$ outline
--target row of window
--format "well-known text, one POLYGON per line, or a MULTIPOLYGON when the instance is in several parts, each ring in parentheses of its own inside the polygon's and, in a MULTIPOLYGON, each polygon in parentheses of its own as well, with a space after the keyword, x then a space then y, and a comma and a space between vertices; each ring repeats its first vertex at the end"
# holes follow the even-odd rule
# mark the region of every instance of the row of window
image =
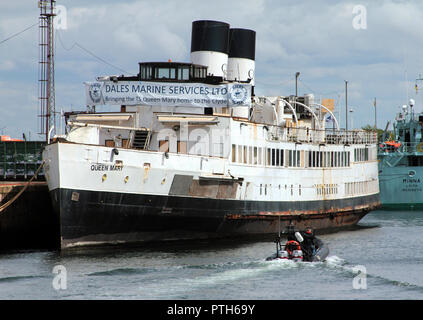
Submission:
MULTIPOLYGON (((345 183, 345 195, 351 195, 364 194, 374 192, 378 192, 378 188, 377 181, 375 180, 373 181, 363 181, 357 182, 345 183)), ((318 196, 322 196, 333 195, 338 194, 339 190, 339 184, 317 184, 313 186, 318 196)), ((270 192, 272 185, 264 184, 260 184, 260 196, 267 196, 270 192)), ((280 185, 276 188, 279 190, 284 190, 292 196, 294 195, 294 185, 284 185, 284 187, 280 185)), ((298 185, 297 191, 300 197, 302 193, 302 186, 298 185)))
POLYGON ((140 65, 140 73, 139 73, 141 80, 156 80, 160 79, 177 80, 189 80, 192 78, 201 79, 206 78, 207 74, 207 68, 203 66, 198 66, 183 64, 172 64, 164 63, 154 64, 146 63, 140 65))
POLYGON ((338 192, 338 185, 336 184, 321 184, 317 185, 314 185, 317 195, 322 196, 337 194, 338 192))
POLYGON ((315 151, 293 150, 288 150, 272 148, 266 148, 232 144, 232 162, 254 165, 262 165, 280 167, 346 167, 350 166, 350 151, 315 151))
POLYGON ((354 149, 354 160, 355 162, 364 161, 368 161, 369 159, 369 149, 367 148, 356 148, 358 149, 354 149))
MULTIPOLYGON (((260 195, 265 195, 265 197, 268 193, 268 188, 271 189, 272 187, 272 185, 262 184, 260 184, 260 195)), ((284 189, 286 192, 289 188, 290 192, 291 196, 295 195, 294 194, 294 185, 291 184, 290 187, 288 187, 289 186, 285 184, 282 188, 280 184, 279 183, 278 190, 280 190, 284 189)), ((298 195, 302 196, 301 195, 301 185, 298 185, 298 195)))
POLYGON ((373 192, 378 192, 378 184, 377 180, 374 180, 370 181, 365 181, 355 182, 345 183, 345 191, 346 195, 354 195, 365 194, 373 192))
POLYGON ((321 151, 309 151, 309 167, 350 167, 350 151, 333 151, 329 152, 321 151))

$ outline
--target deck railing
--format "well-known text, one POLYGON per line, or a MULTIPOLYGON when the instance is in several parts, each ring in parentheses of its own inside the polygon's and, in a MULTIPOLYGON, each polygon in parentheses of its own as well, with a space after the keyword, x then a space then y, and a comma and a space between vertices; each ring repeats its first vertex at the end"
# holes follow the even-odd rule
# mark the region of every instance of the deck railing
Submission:
POLYGON ((363 130, 351 130, 351 131, 327 129, 323 130, 317 129, 301 128, 289 127, 285 128, 277 127, 272 127, 268 129, 268 140, 274 140, 291 142, 329 144, 377 144, 377 133, 363 130))
POLYGON ((421 142, 407 142, 409 143, 400 142, 400 146, 396 147, 383 142, 379 144, 379 152, 388 154, 392 153, 409 154, 423 154, 423 143, 421 142))

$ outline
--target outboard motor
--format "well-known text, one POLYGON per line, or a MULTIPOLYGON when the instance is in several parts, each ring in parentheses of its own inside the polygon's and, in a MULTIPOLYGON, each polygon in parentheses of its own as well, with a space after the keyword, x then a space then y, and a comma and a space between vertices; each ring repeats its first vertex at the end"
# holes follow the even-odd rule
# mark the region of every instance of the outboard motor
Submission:
POLYGON ((283 259, 289 259, 289 255, 287 251, 285 250, 283 250, 279 252, 279 254, 278 258, 283 259))
POLYGON ((303 255, 302 250, 294 250, 292 254, 292 259, 295 261, 302 261, 303 259, 303 255))

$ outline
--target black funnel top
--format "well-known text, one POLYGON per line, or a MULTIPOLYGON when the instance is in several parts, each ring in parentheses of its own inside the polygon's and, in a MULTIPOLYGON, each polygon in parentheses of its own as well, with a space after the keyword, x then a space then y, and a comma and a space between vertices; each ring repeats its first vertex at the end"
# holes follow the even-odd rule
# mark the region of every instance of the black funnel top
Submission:
POLYGON ((223 22, 206 20, 201 20, 192 22, 192 24, 191 52, 200 51, 212 51, 224 53, 228 54, 229 48, 229 24, 223 22))
POLYGON ((255 48, 256 32, 252 30, 235 28, 230 30, 230 39, 229 54, 229 58, 245 58, 255 60, 255 48))

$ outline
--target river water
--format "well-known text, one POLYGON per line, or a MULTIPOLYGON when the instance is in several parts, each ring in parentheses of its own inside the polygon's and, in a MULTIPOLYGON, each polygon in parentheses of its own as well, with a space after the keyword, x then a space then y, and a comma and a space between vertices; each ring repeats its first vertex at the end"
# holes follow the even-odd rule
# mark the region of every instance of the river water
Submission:
POLYGON ((330 254, 325 262, 314 263, 285 261, 265 261, 266 257, 274 253, 275 245, 270 241, 202 241, 146 247, 94 249, 62 254, 54 251, 0 252, 0 299, 48 300, 65 299, 131 299, 160 300, 164 299, 211 300, 237 299, 241 300, 322 299, 348 300, 387 299, 423 299, 423 212, 413 211, 380 211, 371 212, 361 220, 356 230, 346 231, 319 236, 329 244, 330 254))

